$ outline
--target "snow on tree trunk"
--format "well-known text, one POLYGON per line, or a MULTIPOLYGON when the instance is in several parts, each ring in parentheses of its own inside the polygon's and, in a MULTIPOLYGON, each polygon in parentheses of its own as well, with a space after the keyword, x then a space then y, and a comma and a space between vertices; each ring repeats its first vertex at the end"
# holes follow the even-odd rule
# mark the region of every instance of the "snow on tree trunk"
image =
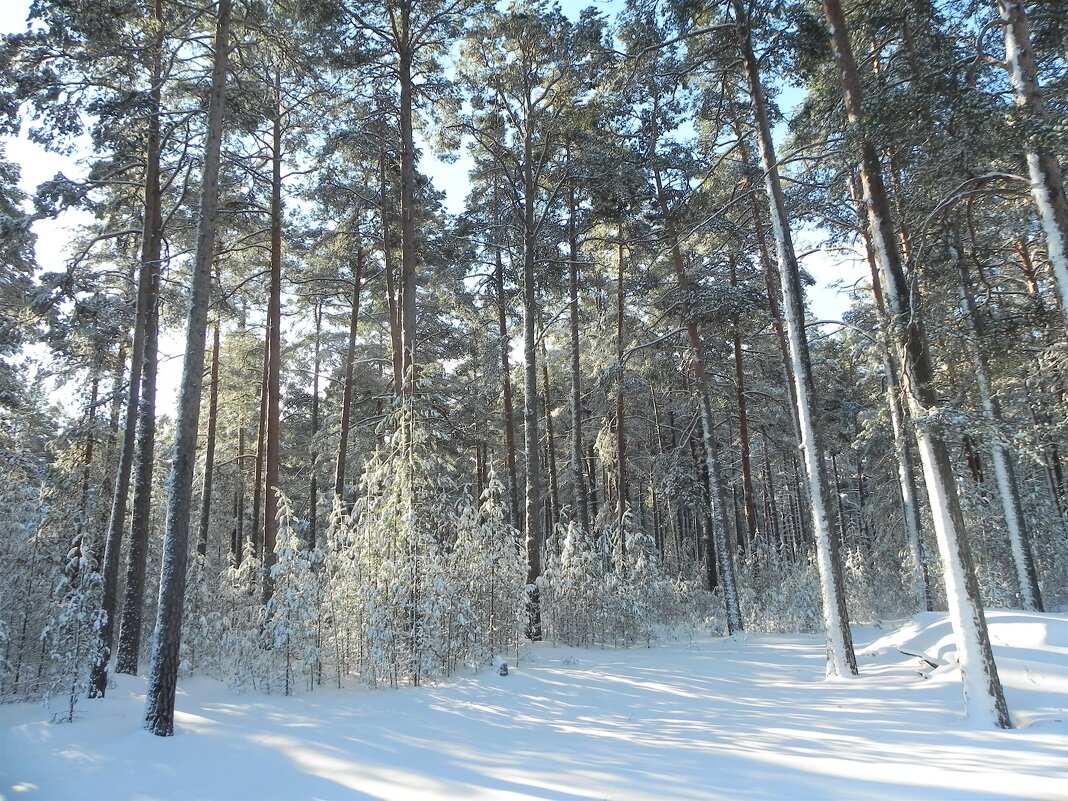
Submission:
POLYGON ((927 555, 925 550, 917 493, 914 458, 906 434, 898 371, 887 346, 884 342, 884 371, 887 381, 886 395, 890 413, 903 514, 910 557, 912 561, 914 590, 921 610, 933 611, 927 555))
POLYGON ((581 384, 581 364, 578 307, 578 237, 576 230, 576 202, 574 181, 569 187, 568 237, 569 255, 568 285, 569 289, 569 334, 571 377, 570 392, 571 431, 570 436, 570 466, 575 517, 583 531, 589 531, 590 524, 587 494, 583 471, 581 384))
POLYGON ((981 333, 975 300, 970 287, 969 272, 958 244, 952 248, 952 255, 957 264, 962 311, 969 325, 964 338, 966 348, 972 361, 984 417, 992 426, 990 449, 996 484, 1005 519, 1008 537, 1018 580, 1022 607, 1030 611, 1044 611, 1031 548, 1030 536, 1011 459, 996 430, 1003 424, 1000 404, 991 387, 987 360, 980 343, 981 333))
MULTIPOLYGON (((654 168, 653 175, 656 200, 664 221, 665 232, 678 288, 683 298, 682 309, 697 388, 703 445, 708 482, 709 513, 712 524, 712 546, 719 569, 719 584, 723 588, 728 634, 742 633, 744 629, 733 558, 728 547, 729 522, 725 506, 725 484, 718 458, 719 446, 714 434, 709 384, 704 365, 704 345, 689 304, 690 286, 679 238, 660 172, 654 168)), ((709 584, 712 589, 712 555, 708 553, 709 584)))
POLYGON ((917 295, 909 291, 894 237, 892 219, 875 145, 864 135, 864 117, 860 79, 839 0, 821 0, 830 29, 832 49, 843 81, 844 104, 850 128, 859 134, 861 183, 871 239, 882 279, 882 288, 900 351, 905 383, 943 566, 950 617, 953 627, 968 714, 1002 728, 1012 728, 992 653, 959 500, 946 447, 935 421, 927 418, 937 412, 937 397, 933 384, 934 375, 917 295))
MULTIPOLYGON (((1068 207, 1062 173, 1057 157, 1047 142, 1040 140, 1049 138, 1048 131, 1027 135, 1025 156, 1028 166, 1032 195, 1038 209, 1041 224, 1046 238, 1047 254, 1054 276, 1066 329, 1068 329, 1068 207)), ((998 4, 1004 29, 1006 57, 1010 70, 1016 105, 1027 117, 1039 123, 1040 128, 1046 129, 1048 124, 1030 37, 1028 16, 1023 2, 1001 0, 998 4)))
POLYGON ((759 149, 765 180, 783 295, 783 310, 790 357, 790 376, 794 385, 798 419, 820 578, 824 620, 828 641, 828 673, 839 676, 855 675, 858 671, 848 621, 839 553, 841 545, 832 522, 829 487, 823 457, 823 446, 808 346, 805 336, 802 291, 798 268, 784 200, 760 76, 744 6, 741 0, 734 0, 735 11, 741 26, 740 41, 757 129, 759 149))
MULTIPOLYGON (((862 233, 872 284, 872 293, 879 324, 877 343, 883 359, 887 402, 891 421, 900 495, 907 542, 912 562, 914 590, 920 610, 933 611, 928 562, 918 499, 915 461, 906 432, 906 411, 903 405, 899 366, 895 360, 892 328, 894 324, 889 320, 881 288, 879 266, 869 230, 865 228, 862 233)), ((855 176, 851 184, 851 194, 856 205, 858 219, 864 219, 865 209, 861 189, 855 176)))
POLYGON ((146 695, 145 727, 158 737, 174 734, 174 706, 178 669, 191 507, 192 486, 202 389, 210 279, 214 250, 219 190, 219 174, 231 9, 231 0, 219 0, 213 70, 208 112, 199 218, 182 379, 176 418, 176 434, 169 485, 170 493, 166 516, 158 609, 152 649, 152 663, 146 695))

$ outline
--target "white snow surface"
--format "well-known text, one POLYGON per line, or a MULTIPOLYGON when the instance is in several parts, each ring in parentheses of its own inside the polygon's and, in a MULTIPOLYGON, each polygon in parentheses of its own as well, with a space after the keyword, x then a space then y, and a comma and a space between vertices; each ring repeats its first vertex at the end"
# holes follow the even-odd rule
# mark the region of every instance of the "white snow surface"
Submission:
POLYGON ((805 801, 912 799, 978 801, 1068 798, 1068 615, 996 611, 988 613, 994 649, 1016 730, 985 728, 964 718, 950 624, 943 613, 926 613, 899 624, 855 628, 860 680, 825 679, 825 640, 822 636, 752 635, 730 639, 707 638, 633 650, 574 649, 541 644, 527 648, 505 678, 490 669, 433 686, 398 690, 320 689, 295 697, 236 694, 221 684, 199 678, 180 682, 175 737, 158 738, 142 730, 145 679, 120 676, 105 701, 81 701, 74 724, 53 724, 41 703, 0 706, 0 798, 135 801, 210 799, 303 800, 536 799, 540 801, 632 800, 805 801), (934 670, 900 651, 922 653, 947 663, 934 670))

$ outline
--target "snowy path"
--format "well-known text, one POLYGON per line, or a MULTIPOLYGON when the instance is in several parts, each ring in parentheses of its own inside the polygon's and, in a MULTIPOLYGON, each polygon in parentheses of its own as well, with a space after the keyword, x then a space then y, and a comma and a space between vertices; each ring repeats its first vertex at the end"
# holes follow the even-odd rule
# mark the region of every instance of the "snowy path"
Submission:
POLYGON ((990 616, 995 649, 1017 731, 978 730, 963 720, 958 676, 950 665, 922 679, 918 661, 899 653, 898 647, 950 660, 946 618, 925 614, 892 634, 863 628, 856 632, 862 679, 824 682, 822 639, 803 636, 750 636, 745 643, 711 639, 630 652, 536 647, 507 678, 488 672, 428 688, 373 691, 319 691, 296 698, 230 694, 222 685, 201 680, 180 684, 176 737, 161 740, 139 730, 144 682, 123 677, 104 703, 82 701, 75 724, 53 726, 41 705, 0 706, 0 799, 96 799, 100 800, 297 799, 481 799, 742 801, 900 799, 982 801, 1068 799, 1068 617, 995 611, 990 616))

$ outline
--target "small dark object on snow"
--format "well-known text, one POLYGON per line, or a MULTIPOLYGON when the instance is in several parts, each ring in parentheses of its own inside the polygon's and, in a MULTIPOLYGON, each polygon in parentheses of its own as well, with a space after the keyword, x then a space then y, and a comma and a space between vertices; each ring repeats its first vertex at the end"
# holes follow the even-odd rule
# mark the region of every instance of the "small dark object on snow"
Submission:
POLYGON ((509 674, 508 663, 506 662, 502 662, 499 667, 498 672, 500 676, 506 676, 509 674))

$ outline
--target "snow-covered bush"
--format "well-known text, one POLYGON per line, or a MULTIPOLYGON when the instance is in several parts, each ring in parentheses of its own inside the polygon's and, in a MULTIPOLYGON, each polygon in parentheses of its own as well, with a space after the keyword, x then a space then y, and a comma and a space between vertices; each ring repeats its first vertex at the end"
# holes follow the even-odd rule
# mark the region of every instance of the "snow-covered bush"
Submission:
POLYGON ((653 643, 661 627, 680 623, 682 617, 677 585, 665 573, 652 538, 635 527, 632 516, 627 512, 620 523, 604 525, 595 539, 573 522, 557 531, 563 542, 558 554, 554 548, 547 549, 543 594, 548 635, 553 639, 572 645, 596 644, 622 646, 653 643))
POLYGON ((525 624, 524 606, 526 598, 525 565, 519 546, 519 534, 507 521, 502 499, 503 488, 492 469, 478 508, 470 503, 462 503, 458 514, 456 538, 447 556, 447 568, 452 587, 452 612, 449 618, 453 653, 460 654, 473 667, 484 666, 516 645, 525 624))
POLYGON ((57 610, 44 629, 42 635, 50 661, 46 697, 62 699, 64 709, 55 716, 57 720, 73 721, 76 703, 89 688, 92 668, 102 656, 99 632, 104 622, 104 613, 101 607, 103 582, 86 537, 78 535, 68 555, 67 564, 54 594, 61 599, 57 610))
POLYGON ((311 689, 319 662, 318 628, 320 591, 318 566, 323 559, 319 549, 309 551, 301 540, 290 500, 278 491, 278 534, 276 548, 277 559, 271 570, 273 590, 266 608, 265 643, 270 655, 271 672, 268 689, 273 692, 279 685, 286 696, 292 693, 299 682, 311 689))
POLYGON ((745 630, 774 633, 781 632, 797 632, 806 633, 819 631, 823 629, 822 606, 818 571, 812 554, 796 559, 787 558, 763 543, 758 543, 749 550, 740 565, 739 583, 745 630))
POLYGON ((224 575, 223 608, 221 624, 221 649, 224 655, 220 665, 221 678, 233 689, 270 690, 268 655, 264 647, 263 634, 266 612, 262 602, 262 582, 263 566, 251 542, 246 542, 241 564, 231 566, 224 575))

